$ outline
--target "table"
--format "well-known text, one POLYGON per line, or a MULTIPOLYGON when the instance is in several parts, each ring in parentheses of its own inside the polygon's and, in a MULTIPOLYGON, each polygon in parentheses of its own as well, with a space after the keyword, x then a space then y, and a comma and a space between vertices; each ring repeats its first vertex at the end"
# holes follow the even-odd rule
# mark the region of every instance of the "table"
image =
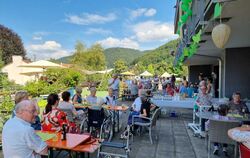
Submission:
MULTIPOLYGON (((241 115, 228 114, 229 120, 227 121, 231 122, 235 122, 248 121, 250 120, 250 115, 248 114, 243 117, 239 116, 241 115)), ((206 119, 213 119, 214 114, 215 115, 218 115, 218 112, 205 111, 203 112, 197 112, 196 115, 201 118, 206 119)), ((228 120, 223 120, 226 121, 228 120)))
POLYGON ((49 157, 53 158, 53 148, 55 148, 61 150, 66 150, 73 151, 71 150, 80 144, 85 142, 91 139, 90 134, 75 134, 67 133, 66 136, 66 140, 61 140, 61 134, 60 132, 42 131, 38 131, 42 133, 55 134, 55 137, 46 141, 46 143, 48 146, 50 150, 50 152, 49 157))
POLYGON ((183 100, 179 100, 165 99, 156 99, 152 98, 151 101, 154 104, 159 107, 164 108, 182 108, 193 109, 195 102, 196 101, 192 98, 187 98, 183 100))
POLYGON ((91 138, 88 142, 79 144, 79 145, 72 149, 72 151, 78 152, 77 153, 77 157, 79 152, 80 154, 81 157, 85 157, 85 154, 83 153, 88 153, 88 157, 89 157, 89 153, 94 153, 100 146, 99 140, 94 138, 91 138))
MULTIPOLYGON (((118 128, 117 132, 119 132, 119 111, 120 111, 124 112, 128 110, 129 107, 127 106, 117 106, 107 105, 102 107, 104 107, 104 108, 108 110, 113 111, 113 120, 115 120, 115 117, 117 114, 118 111, 117 124, 118 127, 117 130, 118 128)), ((113 123, 113 130, 115 133, 115 123, 113 123)))

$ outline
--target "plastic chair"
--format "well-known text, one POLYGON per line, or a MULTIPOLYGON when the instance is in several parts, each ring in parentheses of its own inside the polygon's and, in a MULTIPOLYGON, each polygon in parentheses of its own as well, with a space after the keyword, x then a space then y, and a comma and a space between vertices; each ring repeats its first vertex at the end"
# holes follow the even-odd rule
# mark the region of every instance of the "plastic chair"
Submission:
POLYGON ((246 145, 241 144, 239 145, 240 153, 240 157, 243 158, 250 158, 250 149, 245 146, 246 145))
POLYGON ((231 129, 239 126, 240 123, 239 122, 216 120, 210 120, 208 135, 208 157, 210 157, 211 149, 211 142, 215 142, 219 143, 228 144, 234 145, 234 157, 236 158, 237 154, 237 142, 229 138, 227 133, 229 129, 231 129))
POLYGON ((134 115, 132 118, 132 123, 133 127, 135 125, 142 127, 148 127, 149 131, 149 136, 151 144, 153 144, 152 137, 152 129, 155 125, 156 127, 156 123, 158 116, 159 118, 160 112, 160 108, 159 108, 157 109, 156 109, 151 118, 143 117, 138 115, 134 115), (139 120, 141 119, 145 120, 145 122, 137 121, 139 120))

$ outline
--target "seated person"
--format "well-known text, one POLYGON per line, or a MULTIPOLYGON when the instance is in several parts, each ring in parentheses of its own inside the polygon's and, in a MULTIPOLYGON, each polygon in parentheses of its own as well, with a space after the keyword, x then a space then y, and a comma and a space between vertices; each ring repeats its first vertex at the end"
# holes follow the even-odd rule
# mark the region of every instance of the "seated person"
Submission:
MULTIPOLYGON (((150 102, 146 94, 146 92, 143 92, 140 97, 136 98, 136 99, 132 105, 132 110, 129 116, 128 121, 128 125, 131 125, 132 123, 132 117, 135 115, 139 115, 145 117, 150 117, 150 111, 153 105, 150 102)), ((125 132, 127 132, 126 128, 125 130, 126 131, 121 134, 121 138, 125 138, 128 134, 125 132)), ((149 121, 141 118, 139 118, 135 120, 139 122, 144 122, 149 121)))
POLYGON ((113 90, 114 89, 110 88, 108 90, 108 97, 107 95, 104 99, 104 104, 109 105, 115 106, 116 104, 116 99, 114 94, 113 96, 113 90))
POLYGON ((244 102, 241 101, 241 94, 238 92, 237 92, 233 94, 233 99, 229 104, 229 112, 231 113, 235 113, 240 114, 249 113, 249 110, 244 102))
POLYGON ((170 82, 169 81, 166 85, 166 94, 172 96, 174 96, 174 89, 172 87, 170 82))
POLYGON ((68 109, 72 111, 73 115, 77 118, 81 120, 84 118, 83 114, 84 114, 83 110, 80 110, 76 111, 76 110, 72 103, 70 103, 70 93, 67 91, 66 91, 62 93, 62 97, 63 101, 60 102, 58 108, 62 110, 66 109, 66 110, 68 109))
MULTIPOLYGON (((226 104, 223 104, 219 105, 219 106, 217 110, 218 110, 218 115, 213 115, 213 118, 211 119, 220 120, 229 120, 229 116, 228 118, 227 116, 229 109, 229 108, 226 104)), ((219 149, 219 145, 218 143, 214 143, 214 149, 213 153, 214 155, 218 155, 219 149)), ((223 144, 222 147, 223 145, 223 152, 225 156, 229 155, 227 153, 227 144, 223 144)), ((209 130, 209 125, 210 123, 209 119, 206 123, 206 129, 209 130)))
MULTIPOLYGON (((24 100, 29 100, 28 96, 28 92, 26 91, 22 91, 24 90, 16 92, 15 97, 15 105, 24 100)), ((12 119, 15 115, 15 109, 13 109, 12 115, 12 119)))
POLYGON ((82 88, 78 87, 76 87, 75 92, 76 90, 76 94, 73 96, 72 100, 73 104, 82 104, 82 98, 81 94, 82 92, 82 88))
POLYGON ((185 97, 188 96, 188 91, 187 86, 188 88, 188 82, 186 81, 187 82, 183 82, 180 88, 179 92, 181 95, 185 97))
POLYGON ((36 110, 38 114, 35 118, 35 122, 30 125, 35 129, 33 130, 41 130, 41 121, 39 116, 40 112, 40 109, 38 105, 36 100, 32 100, 32 101, 36 108, 36 110))
POLYGON ((58 131, 62 130, 62 125, 64 124, 68 124, 68 120, 66 119, 66 115, 64 112, 57 108, 59 102, 59 98, 57 94, 50 94, 47 99, 47 104, 44 111, 42 115, 42 130, 47 131, 58 131))
POLYGON ((32 124, 35 120, 35 116, 39 115, 38 114, 36 109, 35 106, 32 101, 28 100, 24 100, 16 104, 15 109, 16 114, 15 114, 14 118, 11 118, 4 124, 2 134, 3 156, 7 158, 26 158, 24 157, 32 158, 36 158, 41 156, 39 155, 47 155, 48 153, 48 149, 47 144, 43 141, 41 139, 35 132, 35 131, 31 126, 31 122, 32 124))
POLYGON ((192 98, 195 90, 194 86, 191 82, 190 85, 187 89, 188 93, 188 97, 191 98, 192 98))
POLYGON ((89 97, 88 95, 86 99, 87 103, 91 105, 91 107, 89 108, 94 109, 101 109, 102 107, 103 102, 104 104, 103 99, 99 98, 97 98, 96 93, 96 89, 95 87, 91 87, 90 89, 90 93, 89 97))

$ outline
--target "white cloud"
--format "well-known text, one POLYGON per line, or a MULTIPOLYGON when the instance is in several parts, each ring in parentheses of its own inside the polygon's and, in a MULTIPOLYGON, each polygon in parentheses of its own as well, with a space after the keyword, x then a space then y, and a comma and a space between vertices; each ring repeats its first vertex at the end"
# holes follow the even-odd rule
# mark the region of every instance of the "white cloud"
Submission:
POLYGON ((40 44, 32 44, 27 46, 27 48, 28 52, 34 56, 34 54, 37 58, 38 59, 43 59, 58 58, 69 55, 70 54, 69 51, 63 49, 60 43, 58 43, 55 41, 45 41, 44 43, 40 44))
POLYGON ((147 9, 149 8, 140 8, 135 10, 130 11, 130 18, 133 19, 134 19, 141 16, 145 16, 150 17, 148 16, 153 16, 157 13, 156 9, 152 8, 147 9))
POLYGON ((40 32, 34 32, 33 35, 32 39, 35 40, 41 40, 44 38, 42 37, 50 34, 49 32, 42 31, 38 31, 40 32))
POLYGON ((109 37, 103 40, 98 41, 96 42, 102 45, 102 46, 106 48, 113 47, 122 47, 126 48, 139 49, 139 44, 135 41, 132 40, 128 38, 119 39, 117 38, 109 37))
POLYGON ((154 16, 157 12, 155 9, 151 8, 147 10, 144 15, 147 16, 154 16))
POLYGON ((42 40, 42 36, 33 36, 32 39, 35 40, 42 40))
POLYGON ((138 41, 142 42, 159 41, 167 41, 178 38, 178 36, 174 34, 174 25, 171 23, 164 23, 157 21, 145 21, 147 22, 142 22, 137 24, 133 26, 132 27, 133 32, 134 32, 136 37, 138 41))
POLYGON ((105 35, 112 34, 112 31, 103 29, 101 28, 90 28, 84 33, 89 34, 100 34, 105 35))
POLYGON ((73 24, 82 25, 98 24, 102 24, 113 21, 117 18, 115 14, 114 13, 110 13, 105 16, 96 14, 82 13, 84 14, 78 15, 66 15, 66 17, 65 21, 73 24))

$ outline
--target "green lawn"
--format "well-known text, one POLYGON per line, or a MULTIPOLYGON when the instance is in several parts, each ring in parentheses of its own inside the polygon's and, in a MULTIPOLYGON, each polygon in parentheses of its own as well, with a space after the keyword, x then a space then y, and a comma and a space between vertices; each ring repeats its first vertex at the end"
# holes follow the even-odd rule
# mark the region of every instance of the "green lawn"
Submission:
MULTIPOLYGON (((99 97, 104 97, 108 95, 108 92, 106 91, 97 91, 96 96, 99 97)), ((91 93, 86 89, 88 88, 83 88, 82 95, 82 97, 85 97, 89 95, 91 93)))

